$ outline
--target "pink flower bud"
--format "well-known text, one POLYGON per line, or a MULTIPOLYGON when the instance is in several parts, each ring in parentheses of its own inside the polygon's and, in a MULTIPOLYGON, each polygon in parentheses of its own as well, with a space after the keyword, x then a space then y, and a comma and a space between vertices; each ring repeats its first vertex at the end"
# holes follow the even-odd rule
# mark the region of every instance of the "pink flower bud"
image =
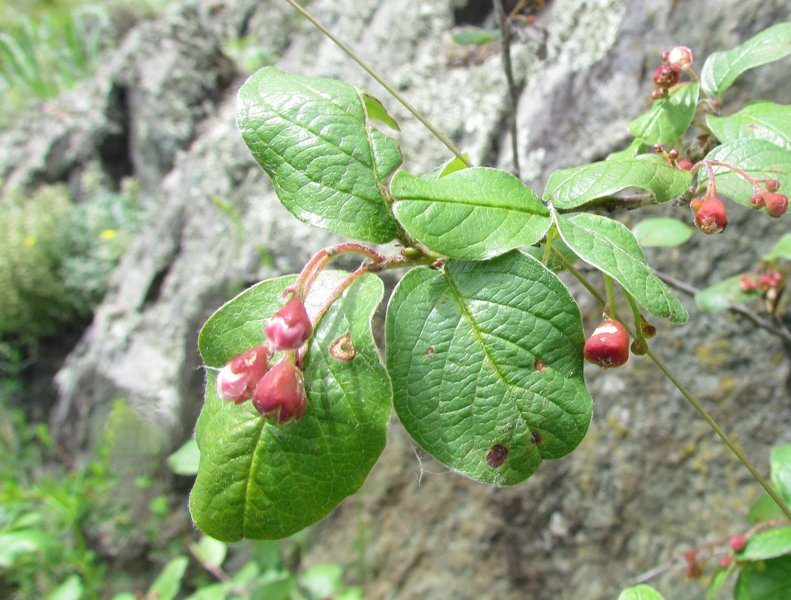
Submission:
POLYGON ((275 420, 281 424, 293 419, 300 419, 304 414, 307 407, 307 401, 302 374, 290 360, 284 359, 267 372, 258 384, 254 392, 252 402, 254 407, 269 419, 275 420))
POLYGON ((268 369, 268 360, 270 356, 269 347, 261 345, 253 348, 228 362, 219 372, 216 381, 216 392, 223 400, 240 404, 251 397, 257 385, 268 369))
POLYGON ((297 296, 293 296, 275 315, 266 322, 265 329, 265 334, 277 350, 285 350, 298 349, 310 336, 312 332, 312 325, 303 303, 297 296))
POLYGON ((669 66, 675 71, 679 72, 688 69, 694 62, 693 54, 690 48, 683 46, 676 46, 670 50, 667 54, 666 60, 669 66))
POLYGON ((775 218, 779 218, 786 213, 788 206, 788 197, 782 194, 768 192, 763 194, 766 212, 771 216, 775 218))
POLYGON ((727 216, 724 204, 714 195, 705 199, 695 214, 695 222, 697 226, 703 233, 710 234, 723 232, 727 225, 727 216))
POLYGON ((654 83, 661 88, 667 88, 676 84, 679 80, 679 73, 667 65, 661 65, 654 71, 653 78, 654 83))

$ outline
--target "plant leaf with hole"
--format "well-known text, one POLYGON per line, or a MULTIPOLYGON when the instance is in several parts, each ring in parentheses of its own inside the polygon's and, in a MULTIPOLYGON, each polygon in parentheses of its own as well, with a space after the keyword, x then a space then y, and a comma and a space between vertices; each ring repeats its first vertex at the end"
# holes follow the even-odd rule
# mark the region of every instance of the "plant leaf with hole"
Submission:
POLYGON ((558 230, 563 240, 581 259, 609 275, 614 279, 654 316, 668 319, 675 324, 683 324, 688 320, 688 314, 683 305, 668 287, 652 272, 638 243, 633 234, 622 224, 612 219, 588 213, 581 213, 571 217, 556 215, 558 230))
MULTIPOLYGON (((222 541, 285 537, 321 519, 346 497, 358 490, 384 447, 392 394, 389 379, 380 359, 371 330, 371 318, 384 293, 380 278, 363 274, 329 308, 311 338, 304 363, 304 381, 309 404, 306 414, 299 420, 280 425, 269 422, 253 408, 250 402, 239 405, 222 401, 215 392, 215 370, 249 348, 262 343, 262 324, 283 305, 282 291, 296 280, 293 276, 264 281, 229 301, 210 318, 199 335, 200 352, 207 367, 205 403, 196 427, 196 437, 200 450, 200 467, 190 498, 190 510, 197 526, 207 534, 222 541), (350 335, 355 352, 351 361, 333 357, 329 348, 335 340, 350 335)), ((312 289, 306 303, 311 317, 347 273, 324 272, 312 289)))
POLYGON ((671 144, 677 141, 688 129, 692 121, 697 104, 699 93, 699 87, 697 83, 690 83, 680 87, 664 98, 653 102, 651 109, 628 123, 628 129, 633 136, 643 144, 650 146, 657 144, 671 144))
MULTIPOLYGON (((395 142, 369 124, 367 110, 380 106, 351 85, 336 80, 289 75, 273 67, 265 67, 249 78, 238 92, 237 119, 242 136, 253 156, 270 177, 277 195, 286 208, 300 220, 333 232, 382 244, 395 238, 398 227, 391 215, 380 186, 401 163, 400 150, 395 142)), ((374 118, 381 119, 386 113, 375 110, 374 118)))
POLYGON ((720 96, 727 88, 731 86, 738 76, 748 70, 783 58, 791 53, 791 23, 787 22, 777 24, 762 31, 742 44, 728 51, 715 52, 708 57, 703 66, 700 77, 703 90, 711 95, 720 96))
POLYGON ((654 218, 648 218, 641 221, 632 228, 632 232, 642 247, 672 247, 681 245, 687 241, 692 237, 694 230, 690 227, 677 219, 668 217, 658 217, 654 218))
POLYGON ((698 307, 708 312, 717 313, 730 309, 734 304, 746 304, 752 300, 757 296, 744 292, 741 288, 740 281, 740 277, 737 275, 725 279, 695 293, 694 298, 698 307))
POLYGON ((393 212, 406 231, 434 252, 453 258, 479 260, 493 257, 518 247, 537 243, 543 236, 551 223, 549 212, 535 194, 518 179, 505 171, 482 167, 474 167, 456 171, 435 180, 429 180, 413 176, 402 170, 393 177, 390 189, 394 199, 393 212))
POLYGON ((734 591, 734 600, 778 600, 785 597, 787 592, 791 589, 791 556, 784 556, 768 560, 749 563, 744 565, 738 577, 734 591))
POLYGON ((679 196, 689 187, 692 177, 688 171, 673 167, 656 155, 643 155, 635 158, 614 158, 577 167, 557 170, 550 176, 544 195, 556 208, 566 210, 576 208, 594 200, 611 196, 628 188, 639 188, 649 192, 660 202, 668 201, 679 196))
MULTIPOLYGON (((744 138, 717 147, 708 154, 706 159, 720 161, 736 166, 753 177, 777 179, 780 183, 780 192, 788 194, 791 189, 791 151, 785 150, 766 140, 753 138, 744 138)), ((713 166, 718 195, 725 196, 745 206, 749 206, 749 198, 755 192, 749 182, 726 167, 713 166)), ((706 185, 708 181, 707 169, 700 169, 699 174, 699 182, 701 186, 706 185)))
POLYGON ((591 418, 591 399, 584 385, 582 348, 585 340, 578 306, 561 281, 534 258, 515 251, 488 261, 449 261, 442 270, 418 268, 407 273, 394 291, 386 317, 387 365, 394 384, 394 405, 402 424, 419 445, 443 464, 473 479, 495 485, 515 485, 534 473, 543 459, 558 458, 571 452, 583 439, 591 418))
POLYGON ((756 102, 748 105, 738 112, 730 116, 724 117, 713 115, 707 115, 706 120, 707 125, 717 139, 723 144, 744 138, 757 138, 769 141, 787 151, 791 151, 791 106, 777 104, 769 102, 756 102))

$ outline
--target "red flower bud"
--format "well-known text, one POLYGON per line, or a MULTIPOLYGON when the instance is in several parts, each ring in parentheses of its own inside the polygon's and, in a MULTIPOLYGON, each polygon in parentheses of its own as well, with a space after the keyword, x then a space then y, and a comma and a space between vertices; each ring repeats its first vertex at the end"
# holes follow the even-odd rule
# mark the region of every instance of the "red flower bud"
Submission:
POLYGON ((686 170, 691 170, 693 166, 693 163, 688 160, 684 159, 681 159, 676 162, 676 166, 681 169, 686 170))
POLYGON ((676 46, 669 51, 666 57, 663 55, 670 68, 677 72, 678 72, 688 69, 693 64, 694 60, 692 51, 688 47, 682 46, 676 46))
POLYGON ((679 72, 675 71, 668 65, 661 65, 654 71, 653 80, 656 85, 662 88, 667 88, 672 86, 679 81, 679 72))
POLYGON ((751 208, 758 209, 762 208, 765 204, 764 196, 762 193, 758 192, 750 196, 749 200, 749 204, 751 208))
POLYGON ((267 371, 269 366, 270 348, 262 345, 253 348, 228 362, 219 372, 216 381, 216 390, 219 397, 226 401, 233 402, 239 404, 250 398, 258 383, 267 371))
POLYGON ((608 319, 599 324, 586 342, 583 350, 584 358, 604 368, 617 367, 627 362, 629 355, 629 337, 623 325, 616 320, 608 319))
POLYGON ((766 212, 771 216, 775 218, 779 218, 787 211, 788 205, 788 199, 786 195, 768 192, 763 194, 766 212))
POLYGON ((705 199, 695 214, 695 222, 697 226, 703 233, 710 234, 723 232, 727 225, 727 216, 724 204, 714 195, 705 199))
POLYGON ((257 410, 268 418, 276 421, 281 424, 293 419, 297 420, 303 416, 307 407, 307 402, 302 373, 290 360, 284 359, 269 370, 260 381, 255 389, 252 400, 253 405, 257 410))
POLYGON ((740 535, 730 536, 729 544, 731 548, 734 552, 741 552, 745 548, 747 540, 746 540, 745 536, 740 535))
POLYGON ((776 192, 780 187, 780 182, 776 179, 767 179, 764 184, 767 191, 772 192, 776 192))
POLYGON ((725 556, 720 559, 719 564, 722 569, 726 569, 731 565, 732 561, 732 557, 728 556, 725 556))
POLYGON ((312 325, 303 303, 297 296, 293 296, 275 315, 266 322, 265 329, 266 336, 273 344, 276 350, 298 349, 304 342, 308 340, 312 332, 312 325))

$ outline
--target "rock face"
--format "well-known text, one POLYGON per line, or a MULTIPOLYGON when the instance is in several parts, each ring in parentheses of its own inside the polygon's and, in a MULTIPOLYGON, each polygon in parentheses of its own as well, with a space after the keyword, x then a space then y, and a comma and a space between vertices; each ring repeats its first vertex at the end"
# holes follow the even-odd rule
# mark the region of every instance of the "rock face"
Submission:
MULTIPOLYGON (((59 400, 52 418, 56 434, 73 452, 91 444, 113 401, 120 397, 166 432, 175 447, 188 436, 201 405, 203 377, 196 349, 197 330, 214 309, 248 282, 297 270, 313 252, 337 238, 296 221, 279 204, 266 177, 254 163, 235 129, 234 94, 243 79, 227 56, 230 40, 249 35, 284 71, 340 78, 369 89, 382 99, 403 127, 399 137, 407 168, 418 173, 449 158, 445 149, 341 52, 279 2, 187 0, 176 4, 160 19, 137 26, 92 81, 0 136, 0 175, 13 185, 76 180, 83 169, 97 163, 112 181, 133 174, 158 201, 156 216, 126 255, 91 326, 58 375, 59 400)), ((638 575, 689 548, 741 530, 746 507, 757 494, 757 486, 674 389, 646 360, 634 359, 616 372, 588 372, 595 409, 592 426, 580 449, 564 460, 546 462, 532 479, 517 488, 489 489, 461 478, 417 452, 394 421, 388 448, 362 491, 315 528, 306 562, 340 561, 363 583, 369 598, 612 599, 638 575)), ((545 32, 525 28, 513 44, 515 68, 520 87, 518 127, 523 178, 539 192, 552 170, 601 158, 627 142, 626 122, 647 108, 651 74, 661 51, 681 42, 700 56, 734 45, 763 28, 791 17, 786 0, 693 3, 614 0, 553 0, 538 18, 545 32)), ((448 33, 455 27, 481 24, 492 18, 489 0, 314 0, 313 14, 351 45, 478 163, 510 166, 507 91, 497 48, 455 47, 448 33)), ((779 341, 742 320, 693 312, 690 324, 675 331, 662 326, 654 346, 764 471, 771 446, 789 441, 788 357, 779 341)), ((787 226, 786 222, 752 218, 734 209, 727 234, 655 256, 658 266, 699 286, 747 269, 787 226)), ((771 67, 746 75, 726 97, 738 105, 750 93, 783 103, 791 94, 791 80, 771 67)), ((676 569, 654 581, 668 598, 703 597, 702 589, 676 569)), ((583 300, 589 331, 597 318, 595 305, 583 300)))

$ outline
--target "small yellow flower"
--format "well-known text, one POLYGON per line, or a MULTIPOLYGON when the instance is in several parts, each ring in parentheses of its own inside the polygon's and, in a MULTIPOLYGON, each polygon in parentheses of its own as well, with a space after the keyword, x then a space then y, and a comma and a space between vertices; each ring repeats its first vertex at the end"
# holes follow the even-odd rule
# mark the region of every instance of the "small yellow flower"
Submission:
POLYGON ((117 229, 105 229, 100 232, 100 238, 105 241, 111 240, 117 237, 118 233, 117 229))
POLYGON ((34 247, 37 243, 37 239, 35 235, 29 234, 24 238, 24 242, 25 246, 30 247, 34 247))

